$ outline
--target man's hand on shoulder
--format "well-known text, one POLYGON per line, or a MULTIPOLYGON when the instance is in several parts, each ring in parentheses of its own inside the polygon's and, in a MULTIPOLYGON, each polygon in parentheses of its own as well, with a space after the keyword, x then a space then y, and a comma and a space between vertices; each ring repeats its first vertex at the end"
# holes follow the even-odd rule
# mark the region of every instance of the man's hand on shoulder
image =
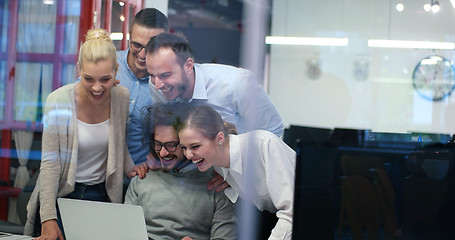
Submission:
POLYGON ((219 192, 231 186, 225 181, 224 181, 223 177, 214 170, 213 171, 214 176, 208 183, 208 189, 210 190, 215 189, 216 192, 219 192))
POLYGON ((145 178, 146 174, 147 173, 149 169, 146 163, 145 162, 143 163, 135 166, 129 171, 128 176, 129 180, 130 179, 135 176, 139 176, 140 180, 141 179, 145 178))

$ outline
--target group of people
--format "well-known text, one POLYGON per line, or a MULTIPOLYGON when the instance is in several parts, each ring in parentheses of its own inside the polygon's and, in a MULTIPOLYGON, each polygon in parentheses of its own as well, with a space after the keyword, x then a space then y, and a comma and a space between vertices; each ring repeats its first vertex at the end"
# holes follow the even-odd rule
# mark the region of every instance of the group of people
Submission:
POLYGON ((45 107, 41 168, 37 183, 27 207, 27 221, 24 234, 36 236, 36 239, 65 239, 56 199, 60 197, 141 205, 144 211, 148 235, 152 239, 234 239, 238 238, 235 204, 240 198, 252 203, 261 211, 266 210, 276 214, 278 221, 268 239, 291 239, 292 231, 295 154, 280 138, 284 128, 281 118, 264 89, 257 83, 250 71, 236 67, 218 64, 195 64, 190 44, 182 34, 170 33, 166 16, 156 9, 146 8, 137 13, 130 28, 129 50, 117 52, 107 32, 102 29, 90 29, 80 49, 77 63, 80 80, 62 87, 49 94, 45 107), (125 176, 132 179, 125 194, 123 190, 125 176))

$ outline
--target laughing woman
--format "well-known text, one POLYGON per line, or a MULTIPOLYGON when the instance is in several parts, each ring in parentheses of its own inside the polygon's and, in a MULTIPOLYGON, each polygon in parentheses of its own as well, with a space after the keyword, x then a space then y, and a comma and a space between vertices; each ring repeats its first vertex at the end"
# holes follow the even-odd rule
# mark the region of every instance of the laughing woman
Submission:
POLYGON ((49 95, 46 102, 43 134, 42 141, 42 158, 39 177, 27 207, 28 215, 24 235, 39 235, 38 239, 64 239, 56 203, 57 197, 63 197, 87 200, 122 203, 123 175, 131 176, 138 174, 143 178, 145 169, 141 166, 135 166, 128 152, 125 138, 129 101, 129 94, 127 89, 121 86, 115 86, 115 76, 118 68, 116 50, 107 32, 101 28, 88 31, 86 40, 79 50, 78 69, 81 77, 80 81, 66 85, 56 90, 49 95))
POLYGON ((181 145, 187 158, 193 161, 200 171, 206 171, 212 167, 229 183, 232 188, 227 188, 225 192, 232 202, 236 202, 239 196, 254 203, 259 210, 267 210, 276 214, 278 221, 271 234, 270 239, 291 239, 292 234, 293 200, 296 153, 273 133, 262 130, 257 130, 238 135, 230 134, 230 125, 224 123, 219 114, 209 106, 199 106, 190 110, 181 124, 177 126, 181 145), (252 185, 253 191, 246 189, 246 185, 252 185), (255 172, 245 172, 247 168, 255 172), (244 179, 245 175, 253 179, 244 179))

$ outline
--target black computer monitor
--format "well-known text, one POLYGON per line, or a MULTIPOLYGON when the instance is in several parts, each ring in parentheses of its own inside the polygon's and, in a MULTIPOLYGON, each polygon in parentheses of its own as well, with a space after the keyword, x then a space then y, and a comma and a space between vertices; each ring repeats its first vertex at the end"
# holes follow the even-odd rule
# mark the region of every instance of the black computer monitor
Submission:
POLYGON ((286 128, 283 139, 289 146, 295 150, 297 150, 297 143, 301 143, 305 145, 322 145, 327 143, 330 141, 332 133, 332 129, 326 128, 313 127, 305 126, 291 125, 287 130, 286 128))
POLYGON ((331 136, 331 129, 291 126, 288 130, 287 137, 284 141, 289 141, 289 145, 295 150, 297 154, 295 178, 294 203, 293 228, 293 239, 310 239, 333 240, 334 222, 333 192, 332 187, 333 164, 338 152, 337 146, 332 144, 330 140, 331 136))

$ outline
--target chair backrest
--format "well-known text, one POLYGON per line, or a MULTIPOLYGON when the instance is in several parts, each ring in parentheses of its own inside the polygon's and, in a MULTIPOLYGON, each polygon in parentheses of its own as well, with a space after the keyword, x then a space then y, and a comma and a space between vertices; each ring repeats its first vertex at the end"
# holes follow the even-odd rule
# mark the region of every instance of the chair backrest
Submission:
POLYGON ((396 230, 398 229, 394 205, 395 201, 395 193, 394 189, 386 172, 381 168, 377 168, 373 169, 370 169, 372 180, 373 178, 373 185, 376 191, 379 205, 381 212, 382 219, 382 223, 384 228, 384 239, 387 240, 394 239, 396 230))
POLYGON ((27 206, 29 200, 35 186, 39 174, 39 170, 37 170, 31 177, 27 183, 22 190, 17 199, 16 207, 18 215, 19 218, 22 224, 25 225, 27 216, 26 206, 27 206))
POLYGON ((379 216, 379 209, 377 199, 377 195, 371 182, 366 176, 356 175, 352 175, 348 176, 341 176, 342 181, 341 190, 346 206, 346 210, 347 216, 354 240, 360 240, 364 239, 363 234, 363 229, 366 228, 369 240, 374 240, 379 239, 379 228, 380 226, 378 222, 379 216))

